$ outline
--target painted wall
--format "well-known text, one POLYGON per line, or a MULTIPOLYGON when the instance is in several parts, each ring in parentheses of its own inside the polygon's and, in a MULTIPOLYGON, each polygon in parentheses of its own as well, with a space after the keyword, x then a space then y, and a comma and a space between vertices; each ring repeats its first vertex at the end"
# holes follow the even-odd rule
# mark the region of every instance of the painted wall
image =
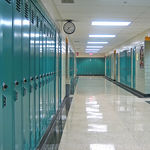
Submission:
POLYGON ((105 75, 105 58, 78 58, 76 59, 77 67, 77 75, 105 75))

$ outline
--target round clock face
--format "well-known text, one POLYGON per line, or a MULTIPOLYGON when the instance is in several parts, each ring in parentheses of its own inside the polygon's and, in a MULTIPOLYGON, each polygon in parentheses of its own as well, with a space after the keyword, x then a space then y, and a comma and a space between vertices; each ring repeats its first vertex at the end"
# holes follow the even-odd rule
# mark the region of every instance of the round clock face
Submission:
POLYGON ((71 34, 75 32, 75 25, 70 21, 69 21, 65 23, 63 27, 63 29, 66 34, 71 34))

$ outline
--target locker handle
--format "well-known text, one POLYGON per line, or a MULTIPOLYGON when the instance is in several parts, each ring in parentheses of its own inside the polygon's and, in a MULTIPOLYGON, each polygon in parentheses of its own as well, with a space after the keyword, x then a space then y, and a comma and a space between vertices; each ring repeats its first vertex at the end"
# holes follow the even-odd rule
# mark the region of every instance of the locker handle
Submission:
POLYGON ((44 77, 47 75, 43 74, 44 77))
POLYGON ((36 80, 37 79, 40 77, 36 76, 36 80))
POLYGON ((19 84, 19 82, 17 81, 15 81, 15 85, 18 86, 19 84))
POLYGON ((3 86, 3 90, 7 89, 8 87, 4 82, 3 86))
POLYGON ((30 80, 33 80, 35 78, 31 77, 30 80))
POLYGON ((40 75, 40 78, 42 78, 42 75, 40 75))
POLYGON ((23 80, 25 84, 27 81, 26 79, 23 80))
POLYGON ((49 76, 49 74, 46 75, 49 76))

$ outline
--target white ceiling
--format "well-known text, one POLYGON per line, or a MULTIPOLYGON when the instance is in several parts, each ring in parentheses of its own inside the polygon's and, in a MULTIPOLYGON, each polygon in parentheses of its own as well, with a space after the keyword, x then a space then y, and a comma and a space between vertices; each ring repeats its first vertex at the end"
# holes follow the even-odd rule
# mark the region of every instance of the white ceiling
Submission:
POLYGON ((54 3, 62 19, 72 19, 76 21, 75 23, 76 27, 77 28, 75 33, 69 37, 71 40, 76 51, 80 52, 84 52, 87 44, 87 41, 93 41, 87 36, 90 34, 115 34, 117 38, 107 38, 103 39, 99 38, 93 39, 95 41, 107 41, 110 43, 106 45, 105 45, 103 49, 100 51, 101 53, 106 52, 112 50, 118 46, 119 45, 123 43, 140 33, 150 28, 150 0, 73 0, 76 2, 72 4, 63 4, 62 5, 61 0, 53 0, 54 3), (96 27, 91 26, 91 21, 96 21, 94 20, 105 21, 130 21, 132 22, 130 26, 126 27, 102 27, 94 26, 96 27))

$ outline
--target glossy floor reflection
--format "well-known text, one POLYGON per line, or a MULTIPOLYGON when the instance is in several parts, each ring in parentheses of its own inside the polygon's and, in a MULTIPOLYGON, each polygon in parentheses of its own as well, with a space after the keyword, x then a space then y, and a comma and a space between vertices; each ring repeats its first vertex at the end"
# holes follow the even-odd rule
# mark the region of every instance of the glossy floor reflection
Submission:
POLYGON ((63 107, 57 117, 48 136, 41 149, 42 150, 58 150, 58 149, 62 135, 65 124, 68 114, 72 100, 72 98, 68 98, 64 103, 63 107))
POLYGON ((64 129, 63 134, 59 148, 59 150, 150 150, 150 141, 149 143, 150 135, 150 104, 145 102, 150 100, 150 99, 146 98, 144 99, 138 98, 130 93, 112 83, 113 82, 108 81, 102 77, 80 77, 78 82, 77 87, 69 113, 64 129))

